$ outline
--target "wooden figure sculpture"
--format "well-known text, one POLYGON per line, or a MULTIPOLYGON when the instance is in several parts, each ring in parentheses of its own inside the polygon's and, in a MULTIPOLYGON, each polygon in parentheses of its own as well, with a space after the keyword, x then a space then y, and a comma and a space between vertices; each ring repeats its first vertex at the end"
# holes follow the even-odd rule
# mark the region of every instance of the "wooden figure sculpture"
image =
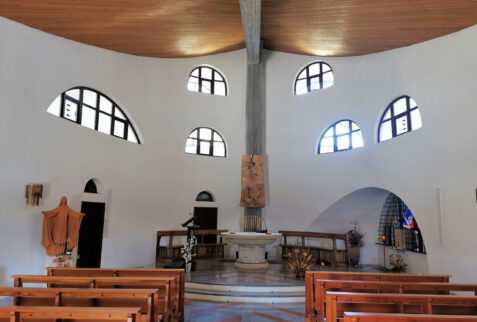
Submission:
POLYGON ((66 250, 70 250, 77 246, 81 222, 84 214, 75 211, 68 207, 67 202, 67 198, 63 196, 58 207, 52 210, 41 212, 44 214, 42 238, 42 244, 45 248, 48 255, 53 256, 65 254, 66 250))

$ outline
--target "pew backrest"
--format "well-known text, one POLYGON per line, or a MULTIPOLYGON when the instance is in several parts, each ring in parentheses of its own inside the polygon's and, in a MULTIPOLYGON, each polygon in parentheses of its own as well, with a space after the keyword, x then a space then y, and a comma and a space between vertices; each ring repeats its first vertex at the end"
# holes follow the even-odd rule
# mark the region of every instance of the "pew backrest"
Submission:
POLYGON ((419 294, 361 293, 339 292, 327 292, 326 297, 326 321, 336 321, 339 317, 343 317, 345 311, 389 313, 433 314, 460 315, 477 315, 477 297, 471 296, 437 295, 419 294))
MULTIPOLYGON (((158 289, 89 289, 84 288, 80 289, 72 288, 31 288, 15 287, 11 288, 0 288, 0 296, 13 297, 13 304, 19 306, 83 306, 106 307, 132 307, 139 306, 146 314, 146 318, 148 322, 155 322, 159 321, 158 316, 159 308, 155 307, 155 299, 158 295, 158 289)), ((163 321, 170 321, 170 314, 165 313, 168 315, 163 315, 163 321)), ((166 302, 162 307, 167 307, 166 302)))
POLYGON ((175 294, 178 301, 178 305, 177 309, 174 309, 174 316, 182 320, 184 317, 184 307, 185 285, 185 271, 182 269, 157 269, 135 268, 69 268, 47 267, 47 276, 101 276, 108 277, 106 276, 115 277, 174 277, 177 279, 176 284, 176 290, 175 294))
POLYGON ((154 306, 160 309, 162 313, 166 316, 176 308, 177 310, 178 304, 175 300, 175 278, 171 277, 87 277, 53 276, 31 275, 13 275, 15 287, 23 287, 24 283, 45 284, 49 287, 56 288, 74 287, 85 288, 153 288, 158 290, 159 296, 154 298, 154 306), (159 298, 164 299, 164 308, 159 298))
POLYGON ((477 294, 477 284, 465 284, 443 283, 413 282, 391 282, 367 281, 345 280, 320 280, 318 279, 314 281, 315 297, 314 309, 320 314, 317 315, 324 315, 325 299, 326 292, 330 291, 371 293, 390 293, 413 294, 438 294, 443 295, 450 294, 450 292, 472 292, 475 297, 477 294))
POLYGON ((140 322, 140 308, 108 308, 86 307, 56 307, 34 306, 0 306, 0 320, 14 322, 19 322, 25 319, 34 321, 39 319, 43 321, 46 319, 67 319, 97 321, 109 321, 114 320, 119 321, 136 322, 140 322))
POLYGON ((451 275, 410 274, 401 274, 379 273, 336 272, 320 271, 307 271, 305 277, 305 305, 306 317, 310 319, 318 319, 317 311, 315 313, 314 305, 315 301, 314 296, 315 295, 314 282, 316 279, 329 280, 351 280, 374 281, 396 281, 419 282, 429 282, 448 283, 451 275))
POLYGON ((403 314, 381 313, 350 312, 344 312, 344 322, 374 322, 378 321, 389 322, 434 322, 432 321, 441 322, 473 322, 477 321, 477 316, 460 315, 439 315, 417 314, 403 314))

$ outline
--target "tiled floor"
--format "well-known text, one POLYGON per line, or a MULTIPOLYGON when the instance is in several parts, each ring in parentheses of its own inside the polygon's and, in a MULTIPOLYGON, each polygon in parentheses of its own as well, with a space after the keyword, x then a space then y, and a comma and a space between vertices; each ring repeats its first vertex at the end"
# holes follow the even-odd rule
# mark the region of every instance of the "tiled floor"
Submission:
MULTIPOLYGON (((186 282, 227 285, 254 286, 304 286, 304 280, 295 278, 295 276, 289 274, 287 265, 284 261, 282 264, 270 264, 269 268, 265 270, 255 271, 240 270, 235 267, 233 261, 223 261, 215 259, 201 259, 196 261, 196 270, 187 274, 186 278, 186 282)), ((369 272, 378 272, 379 268, 372 266, 350 267, 334 267, 315 265, 311 270, 346 271, 369 272)), ((145 267, 154 267, 161 268, 162 264, 156 265, 151 264, 145 267)))
POLYGON ((280 305, 257 303, 252 304, 232 303, 219 303, 192 301, 186 301, 185 308, 185 322, 200 322, 204 321, 211 322, 255 322, 276 321, 280 322, 293 321, 304 321, 305 317, 305 307, 304 303, 300 304, 278 304, 280 305))

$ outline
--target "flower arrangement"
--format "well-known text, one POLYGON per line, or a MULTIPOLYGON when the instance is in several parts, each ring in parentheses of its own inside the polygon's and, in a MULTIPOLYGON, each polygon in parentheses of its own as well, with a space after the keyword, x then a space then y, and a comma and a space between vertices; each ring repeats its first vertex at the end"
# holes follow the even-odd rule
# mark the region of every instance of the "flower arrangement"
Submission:
POLYGON ((305 272, 311 268, 315 262, 312 254, 308 251, 296 248, 291 252, 287 253, 288 260, 288 264, 290 271, 295 273, 296 277, 301 278, 305 278, 305 272))
POLYGON ((401 255, 397 254, 393 254, 389 255, 389 262, 391 267, 390 271, 397 272, 405 272, 407 268, 407 264, 404 261, 401 255))
POLYGON ((348 240, 351 246, 363 247, 365 243, 364 242, 364 238, 365 234, 362 233, 359 228, 359 224, 357 220, 356 220, 352 222, 353 226, 353 228, 347 232, 347 234, 348 240))

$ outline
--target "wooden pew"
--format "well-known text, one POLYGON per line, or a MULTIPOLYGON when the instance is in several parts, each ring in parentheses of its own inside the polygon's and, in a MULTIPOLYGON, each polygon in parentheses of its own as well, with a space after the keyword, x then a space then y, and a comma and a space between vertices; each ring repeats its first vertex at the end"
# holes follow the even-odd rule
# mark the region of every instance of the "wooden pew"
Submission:
POLYGON ((431 314, 452 315, 477 315, 477 297, 473 296, 437 295, 419 294, 361 293, 339 292, 327 292, 326 297, 326 322, 337 321, 338 317, 343 317, 345 311, 362 312, 389 313, 431 314))
POLYGON ((140 322, 140 308, 108 308, 86 307, 71 307, 19 306, 0 306, 0 321, 17 322, 24 321, 24 319, 31 321, 39 320, 44 321, 48 319, 57 319, 76 320, 81 321, 85 320, 94 321, 115 321, 140 322))
POLYGON ((477 321, 477 316, 457 315, 439 315, 417 314, 400 314, 378 313, 350 312, 344 312, 344 322, 412 322, 434 322, 432 321, 441 322, 473 322, 477 321))
POLYGON ((394 281, 417 282, 427 282, 448 283, 449 281, 450 275, 411 274, 401 274, 379 273, 366 273, 344 272, 313 271, 307 271, 305 277, 305 295, 306 301, 305 305, 306 311, 306 320, 313 321, 320 319, 314 309, 314 305, 315 301, 314 296, 315 295, 314 282, 316 279, 329 280, 351 280, 374 281, 394 281))
POLYGON ((52 276, 101 276, 130 277, 134 276, 143 277, 174 277, 177 279, 176 288, 176 298, 178 298, 179 308, 173 312, 174 317, 178 319, 184 319, 184 307, 185 285, 185 271, 182 269, 153 269, 131 268, 67 268, 47 267, 47 275, 52 276))
POLYGON ((283 236, 283 243, 279 245, 282 250, 282 258, 287 258, 287 254, 296 248, 305 250, 312 254, 314 258, 318 262, 323 261, 331 263, 332 267, 339 266, 345 266, 350 264, 349 255, 350 245, 346 234, 316 232, 294 231, 289 231, 281 230, 279 231, 283 236), (331 240, 332 249, 306 245, 306 241, 310 241, 310 238, 319 239, 327 239, 331 240), (287 237, 297 237, 301 238, 301 244, 299 245, 288 244, 287 237), (342 240, 346 249, 343 250, 338 250, 336 240, 342 240))
POLYGON ((477 284, 462 284, 440 283, 401 282, 382 282, 372 281, 340 280, 314 280, 314 286, 315 292, 314 299, 315 297, 314 309, 320 316, 324 316, 325 300, 326 292, 330 291, 362 293, 388 293, 411 294, 438 294, 445 295, 451 292, 457 292, 462 291, 469 292, 473 292, 475 297, 477 294, 477 284))
POLYGON ((171 277, 84 277, 56 276, 26 275, 13 275, 15 287, 23 287, 24 283, 47 284, 48 287, 57 288, 73 287, 76 288, 151 288, 158 289, 159 297, 155 297, 154 307, 159 309, 158 313, 168 316, 170 311, 171 313, 174 308, 178 309, 178 304, 175 300, 175 278, 171 277), (165 300, 159 303, 159 298, 165 300))
POLYGON ((170 321, 170 313, 166 316, 158 316, 159 309, 154 306, 155 302, 155 297, 158 297, 158 289, 103 289, 69 288, 28 288, 18 287, 16 288, 0 288, 0 296, 4 296, 13 297, 13 304, 17 306, 78 306, 83 307, 87 306, 102 307, 140 307, 146 314, 146 322, 170 321))

